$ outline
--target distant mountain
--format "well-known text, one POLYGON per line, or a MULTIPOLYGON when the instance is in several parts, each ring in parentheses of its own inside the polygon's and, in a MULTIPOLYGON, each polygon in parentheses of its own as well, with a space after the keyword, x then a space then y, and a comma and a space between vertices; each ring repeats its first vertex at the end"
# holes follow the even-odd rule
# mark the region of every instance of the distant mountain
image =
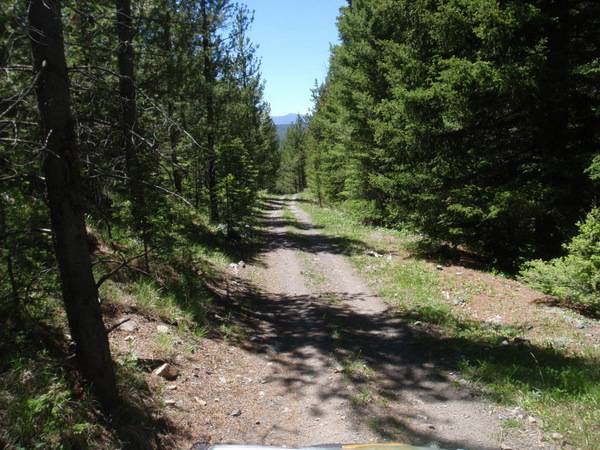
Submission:
POLYGON ((282 143, 285 138, 285 136, 287 132, 287 130, 291 124, 278 124, 276 125, 279 138, 282 143))
POLYGON ((292 123, 296 122, 298 114, 291 113, 283 116, 273 116, 272 118, 273 122, 277 125, 288 125, 292 123))

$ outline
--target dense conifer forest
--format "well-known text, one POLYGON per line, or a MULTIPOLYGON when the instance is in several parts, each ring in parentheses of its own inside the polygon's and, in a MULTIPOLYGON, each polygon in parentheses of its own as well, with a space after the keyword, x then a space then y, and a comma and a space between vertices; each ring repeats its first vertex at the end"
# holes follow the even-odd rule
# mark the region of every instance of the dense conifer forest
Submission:
POLYGON ((481 252, 496 262, 514 267, 529 258, 549 258, 559 256, 562 244, 575 233, 575 224, 593 208, 597 193, 595 159, 598 149, 599 126, 598 103, 599 38, 597 32, 599 7, 596 2, 476 1, 381 1, 355 0, 342 10, 338 26, 342 43, 333 49, 327 80, 315 90, 315 106, 304 138, 305 170, 310 188, 325 201, 345 201, 363 212, 365 221, 396 227, 409 225, 433 238, 481 252))
POLYGON ((189 246, 217 247, 238 257, 250 245, 260 191, 289 194, 307 190, 320 205, 334 205, 357 215, 363 223, 409 230, 424 237, 423 245, 444 246, 478 255, 488 268, 520 277, 548 293, 577 304, 592 314, 600 311, 600 214, 596 208, 600 170, 600 5, 597 1, 493 0, 349 0, 337 19, 341 43, 333 47, 327 79, 315 88, 313 110, 290 126, 281 141, 266 102, 255 46, 246 36, 254 18, 246 7, 229 0, 118 0, 111 2, 88 0, 2 0, 0 19, 0 247, 0 371, 6 375, 36 370, 57 384, 77 382, 49 375, 48 354, 58 362, 69 352, 69 338, 74 342, 80 375, 107 412, 121 405, 116 392, 124 374, 114 372, 99 300, 114 278, 131 281, 150 277, 175 296, 202 326, 203 312, 195 309, 200 297, 209 295, 205 281, 212 272, 189 246))

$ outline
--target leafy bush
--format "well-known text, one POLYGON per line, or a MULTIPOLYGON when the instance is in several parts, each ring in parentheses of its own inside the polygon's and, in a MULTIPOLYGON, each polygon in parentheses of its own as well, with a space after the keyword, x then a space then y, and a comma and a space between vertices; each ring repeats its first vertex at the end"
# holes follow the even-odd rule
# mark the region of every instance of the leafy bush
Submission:
POLYGON ((531 286, 545 293, 570 302, 577 306, 581 306, 596 312, 600 312, 600 209, 594 208, 588 215, 585 221, 577 224, 580 233, 564 246, 568 253, 567 255, 547 262, 540 260, 529 261, 521 275, 522 279, 531 286))

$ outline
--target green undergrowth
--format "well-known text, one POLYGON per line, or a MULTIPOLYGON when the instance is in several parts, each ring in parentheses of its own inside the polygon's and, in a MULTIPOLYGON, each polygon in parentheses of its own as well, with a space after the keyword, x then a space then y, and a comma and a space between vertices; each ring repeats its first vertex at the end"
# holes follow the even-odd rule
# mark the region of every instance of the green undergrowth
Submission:
MULTIPOLYGON (((119 390, 125 405, 111 417, 104 416, 80 380, 56 278, 58 271, 41 268, 39 277, 44 278, 30 289, 29 297, 24 300, 20 316, 3 316, 4 326, 0 332, 0 448, 44 448, 57 449, 80 448, 122 448, 152 443, 162 428, 169 425, 155 423, 153 418, 161 407, 159 396, 149 393, 145 380, 150 369, 141 364, 133 346, 127 355, 113 355, 119 390)), ((209 333, 231 341, 241 332, 222 301, 225 272, 230 263, 251 260, 261 241, 253 233, 256 224, 242 227, 249 233, 237 242, 229 241, 224 232, 198 212, 174 209, 174 213, 155 228, 149 245, 142 242, 140 234, 121 226, 118 216, 107 226, 106 222, 87 218, 95 280, 103 280, 98 291, 107 327, 135 314, 153 318, 174 327, 177 333, 157 337, 153 354, 166 358, 192 350, 186 337, 202 338, 209 333), (102 277, 114 271, 108 279, 102 277)))
POLYGON ((0 388, 0 410, 3 411, 0 429, 0 441, 10 448, 80 448, 85 448, 93 442, 101 442, 118 446, 114 438, 98 424, 97 407, 87 396, 77 395, 73 392, 72 383, 66 376, 65 371, 57 367, 54 358, 45 351, 40 351, 31 358, 14 358, 2 371, 2 388, 0 388))
MULTIPOLYGON (((460 308, 452 308, 445 297, 460 297, 467 301, 475 294, 484 292, 493 295, 493 290, 480 279, 474 281, 442 279, 435 266, 412 256, 411 252, 419 238, 407 232, 382 229, 363 225, 359 217, 335 208, 319 208, 305 193, 300 199, 299 205, 310 214, 315 225, 322 228, 324 234, 342 245, 342 250, 359 270, 397 310, 398 315, 411 325, 413 343, 439 364, 445 364, 448 370, 461 372, 464 378, 478 382, 487 396, 500 404, 520 406, 542 426, 546 433, 561 433, 568 444, 584 449, 600 449, 600 359, 597 345, 578 343, 578 351, 569 350, 567 346, 553 345, 553 340, 529 341, 522 337, 527 335, 528 326, 509 326, 475 320, 460 308)), ((553 336, 553 321, 547 321, 543 331, 553 336)), ((520 425, 524 428, 529 426, 524 419, 520 425)))

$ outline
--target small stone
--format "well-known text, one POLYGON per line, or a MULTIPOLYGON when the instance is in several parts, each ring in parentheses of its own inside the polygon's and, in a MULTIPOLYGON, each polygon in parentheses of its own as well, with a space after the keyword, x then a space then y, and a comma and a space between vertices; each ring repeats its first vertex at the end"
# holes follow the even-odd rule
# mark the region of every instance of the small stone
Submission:
POLYGON ((156 328, 158 334, 165 334, 169 332, 169 327, 165 325, 158 325, 156 328))
POLYGON ((565 438, 564 437, 562 434, 554 432, 552 435, 551 434, 553 440, 561 441, 565 438))
POLYGON ((125 341, 130 342, 135 341, 135 337, 131 335, 129 335, 125 337, 125 341))
POLYGON ((197 397, 194 397, 194 400, 199 404, 202 406, 207 406, 207 402, 206 401, 201 399, 197 397))
POLYGON ((501 444, 500 446, 500 450, 513 450, 513 447, 505 444, 501 444))
POLYGON ((344 367, 342 366, 336 366, 334 369, 334 373, 340 373, 344 372, 344 367))
POLYGON ((457 277, 458 276, 460 276, 464 275, 464 273, 459 271, 460 272, 456 272, 457 277))
POLYGON ((171 399, 167 399, 166 401, 165 399, 165 404, 169 406, 174 406, 176 403, 176 401, 171 399))
POLYGON ((426 424, 426 427, 429 429, 435 429, 435 426, 432 424, 426 424))
POLYGON ((242 268, 245 268, 246 267, 246 263, 243 261, 239 261, 238 266, 242 268))
POLYGON ((177 385, 169 385, 164 388, 167 390, 177 390, 177 385))
POLYGON ((240 409, 235 409, 237 410, 232 411, 230 415, 234 417, 238 417, 241 416, 242 412, 240 409))
POLYGON ((130 320, 122 324, 117 328, 124 331, 133 331, 137 329, 138 327, 137 323, 133 321, 130 320))
POLYGON ((527 419, 530 424, 535 424, 537 423, 537 419, 535 417, 529 416, 527 419))
POLYGON ((168 380, 172 380, 177 378, 179 374, 179 371, 174 367, 168 363, 165 363, 157 369, 156 368, 155 374, 164 378, 168 380))
POLYGON ((441 271, 442 269, 443 271, 443 267, 442 265, 438 265, 437 264, 436 269, 441 271))

